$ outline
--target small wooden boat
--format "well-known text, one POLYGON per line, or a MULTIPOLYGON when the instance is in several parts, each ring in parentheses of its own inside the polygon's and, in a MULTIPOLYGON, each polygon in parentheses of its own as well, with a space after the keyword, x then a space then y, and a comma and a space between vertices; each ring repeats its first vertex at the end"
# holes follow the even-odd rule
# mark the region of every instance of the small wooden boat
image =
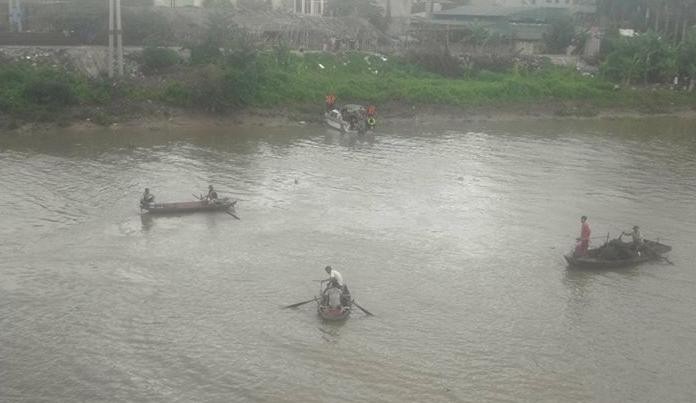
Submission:
POLYGON ((586 255, 578 255, 574 252, 564 255, 564 257, 570 267, 602 269, 616 268, 636 265, 644 262, 661 260, 666 259, 663 255, 671 251, 671 247, 656 241, 645 240, 643 245, 637 250, 631 250, 631 243, 625 243, 618 239, 615 239, 597 248, 589 249, 586 255))
POLYGON ((237 201, 229 198, 223 198, 212 202, 205 200, 187 202, 165 203, 148 203, 141 201, 140 208, 150 214, 168 214, 187 213, 211 211, 228 211, 233 210, 237 201))
POLYGON ((341 288, 333 286, 324 281, 322 281, 320 288, 320 295, 315 299, 317 302, 317 310, 320 317, 325 320, 330 321, 339 321, 346 320, 350 315, 353 302, 350 293, 346 287, 341 288), (324 283, 326 283, 326 287, 324 287, 324 283))

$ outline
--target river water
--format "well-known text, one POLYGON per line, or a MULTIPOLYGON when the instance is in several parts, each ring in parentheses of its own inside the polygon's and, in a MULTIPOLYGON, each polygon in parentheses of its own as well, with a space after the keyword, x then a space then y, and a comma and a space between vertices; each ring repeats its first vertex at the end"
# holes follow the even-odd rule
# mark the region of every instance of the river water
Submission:
POLYGON ((0 401, 267 402, 696 401, 696 157, 696 121, 679 118, 597 120, 526 120, 497 122, 391 123, 369 137, 344 136, 320 126, 266 127, 179 126, 166 129, 69 131, 30 135, 0 133, 0 401), (589 215, 595 245, 638 223, 646 237, 672 244, 671 264, 650 264, 614 271, 567 270, 562 259, 579 233, 579 215, 589 215), (223 213, 151 218, 140 217, 136 203, 144 187, 150 187, 159 201, 190 200, 211 182, 222 196, 238 197, 240 222, 223 213), (340 270, 359 304, 376 315, 370 318, 357 311, 343 324, 321 323, 312 304, 289 310, 280 306, 313 298, 327 263, 340 270))

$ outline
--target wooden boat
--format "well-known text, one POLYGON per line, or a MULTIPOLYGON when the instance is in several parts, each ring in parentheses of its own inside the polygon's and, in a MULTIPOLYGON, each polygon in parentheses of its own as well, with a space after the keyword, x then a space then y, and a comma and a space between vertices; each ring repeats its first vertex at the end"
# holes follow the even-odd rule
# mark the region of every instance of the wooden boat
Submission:
POLYGON ((671 247, 656 241, 645 240, 643 246, 637 251, 631 250, 631 243, 625 243, 618 239, 615 239, 597 248, 589 249, 586 255, 578 255, 574 252, 564 255, 564 257, 570 267, 602 269, 615 268, 631 266, 650 261, 659 261, 665 259, 663 255, 671 251, 671 247), (619 254, 608 253, 611 246, 619 254))
POLYGON ((320 288, 320 295, 316 298, 318 314, 323 319, 329 321, 339 321, 346 320, 350 315, 353 302, 350 293, 346 286, 342 289, 328 284, 326 281, 322 281, 320 288), (326 282, 326 287, 323 286, 326 282))
POLYGON ((375 125, 375 121, 374 117, 367 117, 366 112, 366 108, 360 105, 350 104, 330 110, 325 113, 325 121, 328 126, 344 133, 364 133, 371 129, 373 129, 375 125))
POLYGON ((150 214, 168 214, 187 213, 211 211, 228 211, 233 210, 237 201, 229 198, 223 198, 212 202, 205 200, 187 202, 165 203, 148 203, 140 201, 140 208, 150 214))

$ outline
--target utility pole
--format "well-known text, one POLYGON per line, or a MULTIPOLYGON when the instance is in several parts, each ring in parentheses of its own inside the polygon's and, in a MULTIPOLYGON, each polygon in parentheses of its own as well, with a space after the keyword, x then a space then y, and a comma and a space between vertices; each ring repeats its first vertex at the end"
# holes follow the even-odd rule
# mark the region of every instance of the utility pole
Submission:
POLYGON ((10 27, 11 30, 16 29, 18 33, 23 31, 23 14, 21 4, 21 0, 8 0, 8 12, 10 27))
POLYGON ((108 35, 108 47, 109 45, 108 54, 108 74, 109 78, 113 78, 114 72, 113 66, 114 64, 114 0, 109 0, 109 12, 108 35))
POLYGON ((122 30, 121 7, 121 0, 116 0, 116 18, 117 50, 118 62, 117 60, 118 68, 118 72, 119 76, 123 77, 124 73, 123 49, 122 42, 122 30))
POLYGON ((110 78, 113 78, 114 74, 114 42, 116 42, 116 56, 119 76, 123 76, 124 72, 123 59, 122 32, 121 7, 121 0, 109 0, 109 21, 108 25, 109 29, 108 72, 110 78))

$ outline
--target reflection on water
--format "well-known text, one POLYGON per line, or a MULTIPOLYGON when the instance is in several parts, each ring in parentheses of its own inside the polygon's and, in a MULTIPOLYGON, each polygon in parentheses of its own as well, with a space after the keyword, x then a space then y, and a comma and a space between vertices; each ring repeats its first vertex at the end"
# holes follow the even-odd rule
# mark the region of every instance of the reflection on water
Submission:
POLYGON ((320 127, 199 127, 140 130, 61 131, 47 135, 0 135, 0 254, 0 401, 392 401, 692 401, 695 354, 690 343, 696 331, 694 244, 696 237, 694 120, 657 119, 561 120, 472 123, 385 124, 375 135, 345 135, 320 127), (673 246, 672 265, 650 264, 614 271, 568 270, 562 257, 577 236, 579 215, 589 215, 594 234, 612 234, 638 223, 647 238, 662 238, 673 246), (327 263, 341 271, 355 297, 374 317, 355 311, 346 323, 321 322, 312 303, 294 310, 278 307, 311 298, 327 263), (238 197, 241 222, 223 213, 154 217, 138 212, 137 203, 143 188, 150 187, 160 201, 187 201, 213 183, 221 196, 238 197))

